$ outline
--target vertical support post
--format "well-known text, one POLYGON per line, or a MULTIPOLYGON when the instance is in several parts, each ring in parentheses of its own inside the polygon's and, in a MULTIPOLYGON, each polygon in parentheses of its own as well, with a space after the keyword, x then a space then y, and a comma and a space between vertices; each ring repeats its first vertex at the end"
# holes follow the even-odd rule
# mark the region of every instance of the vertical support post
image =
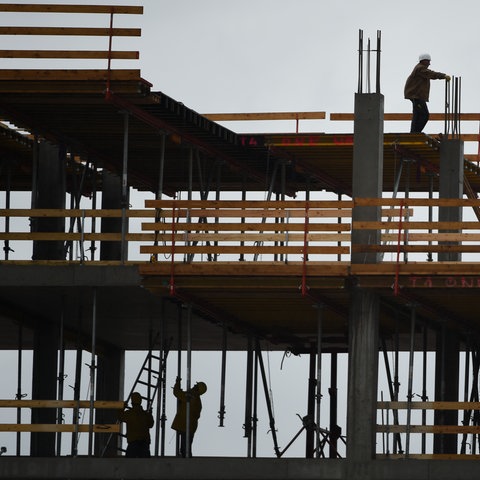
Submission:
POLYGON ((309 426, 304 430, 306 431, 305 444, 305 458, 314 458, 315 440, 318 429, 318 425, 314 427, 314 423, 316 408, 316 389, 318 380, 316 377, 316 352, 312 344, 310 351, 309 360, 308 396, 307 401, 307 422, 304 422, 309 426))
POLYGON ((258 351, 254 352, 253 377, 252 406, 252 421, 251 444, 252 458, 257 458, 257 437, 258 415, 258 376, 260 355, 258 351))
POLYGON ((338 368, 338 356, 337 352, 332 352, 330 355, 331 359, 330 374, 330 383, 329 392, 330 400, 329 415, 330 419, 329 423, 330 437, 329 458, 338 458, 338 440, 340 436, 340 428, 338 424, 337 414, 338 406, 337 372, 338 368))
POLYGON ((91 353, 90 370, 89 387, 90 393, 89 416, 89 427, 88 450, 88 456, 93 456, 93 435, 94 413, 95 387, 96 365, 96 335, 97 313, 97 290, 94 286, 92 297, 92 316, 91 339, 91 353))
MULTIPOLYGON (((62 295, 62 307, 60 320, 59 337, 59 360, 58 383, 58 400, 63 400, 64 386, 64 380, 65 376, 64 372, 65 364, 65 353, 64 330, 65 304, 65 299, 62 295)), ((61 432, 57 432, 56 456, 61 456, 61 442, 62 436, 61 432)), ((62 425, 63 421, 63 411, 60 407, 57 411, 57 423, 62 425)))
MULTIPOLYGON (((22 392, 22 381, 23 359, 23 326, 19 323, 18 336, 17 366, 17 390, 16 399, 21 400, 24 396, 22 392)), ((16 455, 19 456, 21 455, 21 432, 17 432, 16 437, 16 455)), ((17 408, 17 424, 21 424, 21 408, 17 408)))
POLYGON ((408 379, 407 394, 407 409, 406 430, 406 434, 405 457, 408 458, 409 457, 410 439, 411 415, 411 411, 413 395, 413 380, 414 358, 415 350, 414 352, 415 339, 416 317, 416 305, 411 305, 411 315, 410 338, 409 361, 408 379))
POLYGON ((248 338, 247 354, 246 377, 245 400, 244 434, 247 439, 247 458, 251 458, 252 454, 251 444, 252 428, 252 394, 253 372, 253 347, 251 335, 249 333, 248 338))
POLYGON ((126 237, 128 226, 127 210, 129 205, 128 184, 128 152, 129 130, 129 113, 124 111, 124 126, 123 149, 122 176, 122 190, 121 188, 122 196, 122 221, 121 260, 123 264, 128 260, 128 245, 126 241, 126 237))
POLYGON ((191 323, 192 305, 188 303, 187 308, 187 347, 186 384, 187 393, 186 398, 186 444, 185 446, 186 458, 191 458, 191 443, 190 441, 192 432, 191 431, 190 417, 191 405, 191 398, 190 394, 191 388, 191 323))
POLYGON ((163 458, 164 454, 165 423, 164 412, 166 397, 166 372, 165 337, 165 328, 166 324, 165 319, 165 299, 162 298, 161 303, 160 328, 159 331, 159 349, 158 353, 159 361, 159 372, 157 384, 157 406, 155 428, 155 439, 154 456, 158 456, 160 451, 160 453, 163 458))
POLYGON ((316 441, 315 449, 317 458, 320 458, 320 435, 321 413, 321 403, 322 395, 321 391, 322 381, 322 337, 323 315, 323 304, 317 304, 317 350, 316 354, 317 358, 316 385, 316 393, 315 397, 316 403, 316 412, 315 417, 316 433, 315 437, 316 441))
MULTIPOLYGON (((182 321, 182 307, 179 303, 177 306, 177 316, 178 322, 177 320, 178 326, 177 335, 178 339, 177 358, 177 378, 181 378, 182 372, 182 346, 183 342, 182 321)), ((176 435, 176 453, 178 457, 180 450, 180 437, 178 433, 176 435)), ((179 401, 177 399, 177 410, 178 412, 179 401)))
POLYGON ((225 407, 225 391, 226 371, 227 349, 227 327, 225 323, 223 326, 223 340, 221 360, 220 398, 219 417, 219 427, 224 427, 225 407))

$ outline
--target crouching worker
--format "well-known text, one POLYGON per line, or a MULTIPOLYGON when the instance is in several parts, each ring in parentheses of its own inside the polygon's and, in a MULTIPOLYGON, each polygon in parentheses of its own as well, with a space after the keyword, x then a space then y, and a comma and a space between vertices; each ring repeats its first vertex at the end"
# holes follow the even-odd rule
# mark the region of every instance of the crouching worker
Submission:
POLYGON ((120 411, 118 416, 119 420, 126 423, 127 446, 126 457, 133 458, 150 458, 150 436, 149 429, 153 427, 154 421, 151 411, 144 410, 142 406, 142 397, 137 391, 131 394, 131 408, 126 407, 123 411, 120 411))
POLYGON ((177 377, 173 392, 177 400, 177 412, 172 424, 172 429, 176 430, 180 438, 180 455, 183 457, 190 457, 192 452, 192 442, 198 425, 198 421, 202 408, 202 404, 200 396, 204 394, 207 390, 207 385, 203 382, 199 382, 187 391, 183 391, 180 386, 181 379, 177 377), (188 433, 187 430, 187 407, 189 412, 188 433), (188 435, 188 444, 187 442, 188 435))

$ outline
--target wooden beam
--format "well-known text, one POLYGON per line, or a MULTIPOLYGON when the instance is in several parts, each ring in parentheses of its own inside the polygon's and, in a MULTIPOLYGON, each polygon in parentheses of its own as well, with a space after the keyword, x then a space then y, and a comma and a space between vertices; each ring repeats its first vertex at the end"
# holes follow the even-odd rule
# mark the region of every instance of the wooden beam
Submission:
POLYGON ((480 434, 480 426, 466 425, 409 425, 411 426, 403 425, 377 425, 376 431, 379 433, 407 433, 408 431, 411 433, 450 434, 480 434))
POLYGON ((406 454, 380 454, 376 453, 376 459, 383 459, 387 460, 389 459, 393 460, 404 459, 408 457, 408 459, 421 460, 480 460, 480 454, 415 454, 409 453, 408 456, 406 454))
MULTIPOLYGON (((305 232, 305 226, 303 222, 278 224, 270 222, 270 223, 249 222, 241 223, 216 223, 212 222, 206 223, 200 223, 184 222, 186 223, 176 224, 176 229, 192 232, 242 231, 243 232, 277 232, 280 225, 283 232, 305 232)), ((343 232, 350 231, 351 227, 350 223, 322 223, 317 222, 308 224, 308 232, 343 232)), ((141 224, 142 230, 149 231, 158 231, 163 233, 172 230, 172 222, 153 222, 149 223, 145 222, 141 224)))
MULTIPOLYGON (((17 217, 40 218, 62 217, 69 218, 79 218, 83 217, 94 218, 121 218, 123 213, 121 209, 0 209, 0 217, 17 217)), ((126 214, 128 218, 146 218, 155 217, 155 211, 143 209, 127 209, 126 214)))
MULTIPOLYGON (((71 424, 0 424, 0 431, 7 432, 72 432, 90 432, 90 425, 86 424, 81 424, 77 425, 71 424)), ((98 433, 118 433, 120 430, 120 424, 107 424, 103 425, 99 424, 93 424, 93 432, 98 433)))
MULTIPOLYGON (((411 113, 384 113, 384 120, 389 121, 411 121, 412 115, 411 113)), ((335 121, 354 121, 354 113, 330 113, 330 120, 335 121)), ((458 117, 460 121, 480 121, 480 113, 460 113, 458 117)), ((438 121, 445 121, 445 113, 430 113, 429 120, 438 121)))
MULTIPOLYGON (((82 400, 78 401, 70 400, 6 400, 2 399, 0 402, 0 408, 90 408, 90 400, 82 400)), ((124 401, 94 401, 94 408, 109 409, 123 409, 124 405, 124 401)))
POLYGON ((399 247, 395 244, 387 245, 352 245, 352 252, 358 253, 373 252, 377 252, 394 253, 398 251, 403 252, 415 253, 438 252, 472 253, 480 253, 480 245, 406 245, 402 243, 399 247))
POLYGON ((96 14, 100 13, 111 14, 109 13, 120 14, 143 14, 143 6, 99 5, 68 5, 64 4, 60 5, 44 4, 0 4, 0 11, 9 12, 54 13, 92 13, 96 14))
POLYGON ((264 113, 207 113, 201 115, 212 121, 237 121, 280 120, 294 120, 317 119, 326 119, 326 112, 266 112, 264 113))
MULTIPOLYGON (((173 249, 171 245, 140 245, 140 254, 160 254, 162 253, 171 254, 174 249, 174 253, 183 254, 193 253, 194 254, 261 254, 303 254, 304 250, 303 245, 297 246, 282 246, 268 245, 250 246, 242 245, 244 246, 211 245, 195 246, 175 245, 173 249)), ((347 247, 327 246, 308 246, 308 254, 348 254, 351 250, 347 247)))
POLYGON ((468 402, 446 401, 429 401, 423 402, 417 401, 413 402, 401 401, 379 401, 377 404, 377 409, 390 409, 395 410, 402 409, 427 410, 480 410, 480 402, 468 402))
POLYGON ((139 51, 114 51, 110 52, 106 51, 94 51, 72 50, 0 50, 0 58, 25 58, 76 59, 139 59, 139 51))
POLYGON ((16 82, 21 81, 77 81, 98 81, 105 82, 110 75, 111 82, 120 81, 141 81, 140 70, 110 70, 110 74, 106 69, 74 70, 36 70, 24 69, 0 70, 0 80, 11 80, 16 82))
MULTIPOLYGON (((434 229, 438 231, 445 230, 467 230, 471 229, 478 230, 480 226, 478 221, 458 222, 437 222, 403 220, 402 222, 401 229, 410 231, 419 229, 423 230, 434 229)), ((387 229, 391 231, 397 231, 400 227, 399 223, 384 221, 354 221, 352 225, 352 229, 359 229, 378 230, 387 229)))
POLYGON ((271 209, 296 209, 335 208, 340 209, 347 208, 352 208, 355 203, 351 200, 345 200, 337 201, 333 200, 305 201, 301 200, 269 201, 261 201, 251 200, 249 201, 227 200, 145 200, 145 208, 156 208, 160 209, 173 208, 177 209, 182 208, 233 208, 244 209, 248 208, 271 209))
POLYGON ((112 36, 117 37, 126 37, 141 36, 141 29, 137 28, 114 28, 78 27, 36 27, 30 26, 26 27, 16 26, 0 26, 0 35, 30 35, 41 36, 45 35, 52 36, 103 36, 108 37, 112 36))

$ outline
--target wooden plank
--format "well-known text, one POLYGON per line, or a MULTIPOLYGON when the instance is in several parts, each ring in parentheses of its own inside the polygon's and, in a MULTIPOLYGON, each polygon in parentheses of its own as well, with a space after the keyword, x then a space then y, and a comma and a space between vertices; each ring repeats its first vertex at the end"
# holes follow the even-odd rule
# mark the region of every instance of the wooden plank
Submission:
MULTIPOLYGON (((203 208, 191 208, 189 209, 180 209, 171 211, 175 217, 186 218, 222 218, 220 217, 230 218, 306 218, 307 211, 299 209, 265 209, 261 208, 257 209, 231 209, 225 208, 221 209, 203 208)), ((351 211, 348 209, 344 210, 338 209, 312 209, 308 209, 308 218, 351 218, 351 211)))
MULTIPOLYGON (((88 217, 101 218, 105 217, 114 218, 121 218, 123 214, 122 209, 0 209, 0 217, 23 217, 44 218, 56 217, 75 218, 88 217)), ((139 209, 126 209, 126 216, 129 218, 149 218, 155 216, 155 212, 151 210, 139 209)))
MULTIPOLYGON (((400 252, 418 253, 433 252, 448 252, 471 253, 480 253, 480 245, 408 245, 402 243, 400 246, 400 252)), ((358 253, 373 252, 397 252, 399 246, 391 244, 393 245, 352 245, 352 252, 358 253)))
POLYGON ((293 120, 316 119, 326 119, 326 112, 266 112, 264 113, 211 113, 203 114, 201 115, 212 121, 230 121, 275 120, 293 120))
MULTIPOLYGON (((231 231, 242 232, 252 231, 257 232, 266 232, 270 231, 274 232, 279 229, 279 224, 275 223, 248 222, 240 223, 216 223, 212 222, 204 223, 195 222, 195 223, 188 222, 180 224, 185 231, 196 232, 231 231)), ((322 223, 316 222, 308 224, 308 232, 315 232, 320 231, 327 232, 344 232, 352 230, 350 223, 322 223)), ((172 222, 152 222, 151 223, 143 222, 141 225, 142 230, 156 230, 160 232, 171 232, 172 222)), ((299 223, 292 223, 290 222, 281 224, 282 231, 297 232, 305 232, 305 225, 303 222, 299 223)), ((180 227, 175 227, 175 230, 181 230, 180 227)))
MULTIPOLYGON (((412 221, 402 221, 401 229, 410 231, 419 229, 426 230, 465 230, 469 229, 480 230, 480 225, 478 221, 464 222, 444 222, 436 221, 432 222, 422 221, 412 221)), ((400 226, 398 222, 389 221, 381 221, 377 222, 373 221, 354 221, 351 229, 381 230, 386 229, 393 231, 398 230, 400 226)))
MULTIPOLYGON (((284 263, 284 261, 241 262, 235 261, 200 262, 186 263, 178 260, 174 265, 176 279, 178 280, 180 276, 196 276, 201 277, 206 275, 215 276, 249 277, 253 276, 268 277, 272 276, 297 277, 302 276, 304 272, 304 265, 302 261, 284 263)), ((345 276, 349 274, 348 270, 349 266, 348 262, 309 262, 307 266, 307 273, 310 277, 319 276, 341 277, 342 281, 345 276)), ((161 261, 150 263, 144 263, 138 266, 140 275, 165 276, 170 276, 172 265, 170 259, 166 261, 161 261)))
MULTIPOLYGON (((87 424, 81 424, 77 425, 71 424, 0 424, 0 431, 7 432, 72 432, 89 432, 91 427, 87 424)), ((116 433, 120 432, 120 424, 93 424, 93 432, 98 433, 116 433)))
MULTIPOLYGON (((244 233, 231 234, 225 233, 194 233, 187 232, 174 234, 174 242, 255 242, 259 241, 270 242, 304 242, 305 238, 303 234, 273 233, 269 234, 257 233, 244 233)), ((324 234, 307 234, 307 242, 349 242, 351 238, 349 234, 326 233, 324 234)), ((156 238, 159 241, 172 243, 172 233, 159 233, 156 238)), ((2 235, 0 232, 0 240, 2 240, 2 235)))
MULTIPOLYGON (((82 400, 78 401, 70 400, 10 400, 0 399, 0 408, 78 408, 90 408, 90 400, 82 400)), ((111 409, 121 409, 125 406, 123 401, 94 401, 94 408, 111 409)))
MULTIPOLYGON (((412 115, 411 113, 384 113, 384 121, 411 121, 412 115)), ((354 113, 331 113, 329 117, 331 121, 354 121, 354 113)), ((480 120, 480 113, 460 113, 459 116, 461 121, 476 121, 480 120)), ((445 113, 430 113, 429 120, 436 121, 445 121, 445 113)))
POLYGON ((480 460, 480 454, 415 454, 409 453, 408 455, 404 454, 376 454, 376 459, 390 459, 394 460, 407 458, 417 460, 480 460))
POLYGON ((0 50, 0 58, 45 58, 54 59, 52 58, 71 59, 139 59, 139 51, 97 51, 75 50, 0 50))
POLYGON ((91 13, 96 14, 103 13, 108 14, 112 13, 117 14, 143 14, 143 6, 101 5, 68 5, 64 4, 60 5, 44 4, 0 4, 0 11, 9 12, 55 13, 91 13))
POLYGON ((401 401, 381 401, 377 402, 377 409, 406 409, 410 408, 416 410, 480 410, 480 402, 466 402, 444 401, 429 401, 423 402, 417 401, 413 402, 401 401))
POLYGON ((428 207, 426 206, 439 207, 439 206, 446 207, 461 206, 465 207, 474 206, 480 206, 480 199, 440 198, 410 198, 406 199, 390 198, 364 198, 358 197, 354 199, 354 206, 388 206, 399 207, 402 203, 404 204, 403 208, 421 206, 428 207))
POLYGON ((42 70, 14 69, 8 70, 0 69, 0 80, 27 81, 98 81, 105 82, 110 75, 110 81, 141 81, 140 70, 110 70, 109 73, 106 69, 100 70, 42 70))
POLYGON ((308 206, 309 209, 322 208, 353 208, 354 202, 350 200, 337 201, 333 200, 305 201, 296 200, 278 201, 260 201, 252 200, 248 201, 230 200, 163 200, 155 200, 145 200, 145 208, 156 208, 160 209, 167 208, 173 208, 177 209, 182 208, 237 208, 241 209, 252 208, 261 208, 265 209, 269 208, 276 209, 291 208, 304 209, 308 206))
MULTIPOLYGON (((242 254, 303 254, 304 250, 303 245, 297 246, 286 246, 264 245, 253 246, 223 245, 210 245, 194 246, 176 245, 173 249, 176 254, 192 253, 201 254, 242 254)), ((347 247, 333 246, 308 246, 307 250, 308 254, 348 254, 351 250, 347 247)), ((159 254, 161 253, 172 254, 172 246, 158 245, 159 246, 149 245, 140 245, 140 253, 145 254, 159 254)))
MULTIPOLYGON (((409 230, 408 231, 402 230, 400 236, 400 240, 402 243, 406 241, 411 242, 440 242, 444 241, 455 242, 465 242, 480 241, 480 233, 440 233, 436 232, 428 233, 416 233, 409 230)), ((381 241, 396 242, 398 241, 399 237, 398 233, 381 234, 381 241)))
POLYGON ((377 425, 376 431, 379 433, 407 433, 408 430, 411 433, 421 433, 438 434, 442 433, 447 434, 480 434, 480 426, 466 425, 468 426, 460 425, 410 425, 408 428, 407 425, 377 425))
POLYGON ((79 36, 130 37, 141 37, 141 29, 137 28, 113 28, 81 27, 36 27, 30 26, 26 27, 18 26, 0 26, 0 35, 12 35, 61 36, 79 36))
MULTIPOLYGON (((0 232, 0 240, 19 241, 102 241, 122 241, 122 233, 98 233, 60 232, 0 232)), ((125 236, 125 240, 130 241, 155 241, 155 233, 127 233, 125 236)))

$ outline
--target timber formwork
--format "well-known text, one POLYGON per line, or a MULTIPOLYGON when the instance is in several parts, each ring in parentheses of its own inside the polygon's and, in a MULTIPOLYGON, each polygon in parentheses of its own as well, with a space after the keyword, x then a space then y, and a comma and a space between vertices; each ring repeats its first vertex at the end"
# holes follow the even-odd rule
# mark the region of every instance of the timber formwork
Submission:
MULTIPOLYGON (((31 457, 10 455, 0 458, 0 471, 4 478, 262 478, 436 478, 478 478, 478 347, 480 327, 477 310, 480 275, 479 209, 480 171, 473 158, 462 155, 462 137, 433 137, 425 134, 383 133, 383 110, 374 119, 382 130, 364 131, 362 101, 383 102, 380 95, 361 97, 354 117, 356 133, 237 134, 217 122, 215 115, 202 115, 157 90, 135 70, 114 70, 109 63, 116 58, 137 58, 136 52, 36 51, 3 51, 3 56, 31 57, 105 58, 109 67, 96 70, 0 70, 0 174, 3 257, 0 263, 0 349, 34 350, 32 399, 1 400, 0 407, 33 408, 31 424, 0 425, 3 431, 32 432, 31 457), (166 360, 166 339, 174 338, 167 349, 245 351, 260 364, 263 348, 311 356, 308 401, 305 459, 286 459, 275 444, 276 459, 258 459, 250 447, 246 458, 174 458, 163 453, 161 397, 166 387, 161 380, 144 397, 157 408, 154 459, 115 459, 118 427, 111 411, 123 403, 122 360, 125 350, 158 351, 162 362, 166 360), (322 357, 341 353, 349 354, 348 423, 343 425, 331 408, 329 430, 319 430, 322 357), (64 402, 57 352, 81 348, 91 353, 91 383, 97 396, 64 402), (98 414, 89 426, 89 446, 84 456, 72 447, 72 457, 58 456, 58 432, 73 432, 80 426, 61 424, 57 409, 80 407, 80 401, 98 414), (435 401, 415 400, 410 383, 415 352, 435 353, 435 371, 421 374, 435 380, 435 401), (385 361, 389 399, 380 399, 377 389, 379 357, 408 352, 409 384, 405 401, 399 401, 397 368, 385 361), (444 158, 459 165, 460 195, 444 195, 444 158), (380 168, 354 175, 354 162, 366 162, 356 149, 378 147, 380 168), (411 447, 413 434, 433 436, 431 449, 411 447), (129 207, 134 192, 146 192, 148 199, 142 208, 129 207), (374 175, 382 191, 357 195, 374 175), (412 421, 414 411, 434 411, 433 420, 412 421), (460 361, 463 354, 465 395, 459 394, 460 361), (336 445, 347 437, 346 458, 339 458, 336 445), (27 194, 27 204, 16 205, 18 193, 27 194), (185 342, 178 328, 182 321, 188 330, 185 342), (392 443, 383 450, 374 444, 382 439, 392 443), (104 429, 110 432, 114 442, 105 441, 104 429), (389 421, 379 421, 385 411, 389 421)), ((139 7, 4 5, 2 11, 58 11, 114 15, 142 13, 139 7)), ((252 402, 254 360, 247 365, 246 403, 252 402)), ((139 35, 138 29, 115 29, 111 25, 96 35, 139 35)), ((15 34, 62 34, 62 30, 27 32, 19 30, 15 34)), ((277 114, 277 118, 308 119, 306 114, 277 114)), ((332 366, 330 396, 334 407, 334 371, 332 366)), ((246 435, 253 443, 253 427, 246 425, 246 435)))

